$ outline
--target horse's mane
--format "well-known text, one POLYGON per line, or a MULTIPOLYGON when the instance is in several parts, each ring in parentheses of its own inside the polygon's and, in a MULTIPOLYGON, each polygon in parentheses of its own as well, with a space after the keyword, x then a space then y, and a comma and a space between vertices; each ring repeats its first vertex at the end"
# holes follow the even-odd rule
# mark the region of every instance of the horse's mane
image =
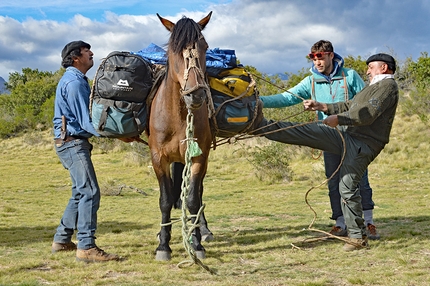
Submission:
POLYGON ((184 16, 175 24, 175 25, 171 34, 168 47, 172 52, 176 54, 181 52, 188 46, 193 43, 197 42, 202 36, 201 32, 201 28, 199 24, 198 24, 193 20, 184 16))

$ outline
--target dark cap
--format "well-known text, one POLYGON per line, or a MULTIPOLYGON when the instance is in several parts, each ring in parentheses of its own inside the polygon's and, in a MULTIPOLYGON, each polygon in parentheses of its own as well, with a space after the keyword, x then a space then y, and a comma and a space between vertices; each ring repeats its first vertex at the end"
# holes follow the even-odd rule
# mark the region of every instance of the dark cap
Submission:
POLYGON ((369 57, 366 62, 367 66, 370 62, 379 61, 381 61, 386 63, 387 64, 389 69, 393 71, 393 74, 396 70, 396 64, 395 59, 391 56, 387 54, 382 53, 378 53, 369 57))
POLYGON ((76 49, 81 49, 79 48, 84 47, 90 49, 91 47, 89 44, 83 41, 73 41, 69 43, 63 48, 61 55, 63 59, 69 55, 72 51, 76 49))

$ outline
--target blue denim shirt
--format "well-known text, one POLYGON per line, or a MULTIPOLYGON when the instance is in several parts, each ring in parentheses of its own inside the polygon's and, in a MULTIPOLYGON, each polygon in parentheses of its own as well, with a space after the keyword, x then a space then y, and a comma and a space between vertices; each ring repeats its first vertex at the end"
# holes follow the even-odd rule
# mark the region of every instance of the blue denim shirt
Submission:
POLYGON ((94 136, 100 136, 96 131, 92 124, 89 109, 89 101, 91 90, 87 79, 83 73, 74 67, 68 67, 57 85, 55 102, 54 105, 54 116, 53 120, 54 128, 54 138, 60 138, 62 122, 62 116, 65 115, 67 126, 67 136, 79 136, 87 138, 94 136))

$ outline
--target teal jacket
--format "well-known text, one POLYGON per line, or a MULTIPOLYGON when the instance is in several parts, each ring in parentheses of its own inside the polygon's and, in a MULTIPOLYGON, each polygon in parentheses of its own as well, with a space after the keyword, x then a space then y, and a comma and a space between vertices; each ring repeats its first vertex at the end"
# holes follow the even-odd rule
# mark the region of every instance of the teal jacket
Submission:
MULTIPOLYGON (((302 99, 313 99, 319 102, 326 103, 346 102, 351 99, 364 88, 365 84, 364 82, 355 70, 342 67, 344 66, 344 61, 342 57, 335 53, 335 56, 333 60, 334 66, 333 73, 329 76, 324 75, 317 71, 313 65, 310 70, 312 74, 303 79, 300 83, 288 90, 288 92, 260 97, 264 108, 280 108, 294 105, 302 102, 302 99)), ((328 116, 322 112, 318 111, 318 119, 321 120, 328 116)))

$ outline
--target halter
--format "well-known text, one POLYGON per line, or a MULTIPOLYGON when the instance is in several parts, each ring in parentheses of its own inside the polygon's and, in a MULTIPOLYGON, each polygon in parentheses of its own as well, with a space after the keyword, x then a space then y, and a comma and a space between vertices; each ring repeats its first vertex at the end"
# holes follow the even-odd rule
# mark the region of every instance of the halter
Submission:
POLYGON ((203 79, 205 79, 205 75, 200 67, 199 55, 198 51, 196 47, 196 42, 195 44, 190 45, 185 49, 183 51, 183 56, 185 64, 184 75, 183 80, 185 80, 181 83, 180 94, 183 96, 187 95, 201 88, 206 89, 209 93, 209 88, 207 82, 203 79), (185 87, 188 79, 189 73, 192 69, 196 73, 196 77, 200 76, 203 83, 198 83, 193 87, 189 89, 185 90, 185 87))

